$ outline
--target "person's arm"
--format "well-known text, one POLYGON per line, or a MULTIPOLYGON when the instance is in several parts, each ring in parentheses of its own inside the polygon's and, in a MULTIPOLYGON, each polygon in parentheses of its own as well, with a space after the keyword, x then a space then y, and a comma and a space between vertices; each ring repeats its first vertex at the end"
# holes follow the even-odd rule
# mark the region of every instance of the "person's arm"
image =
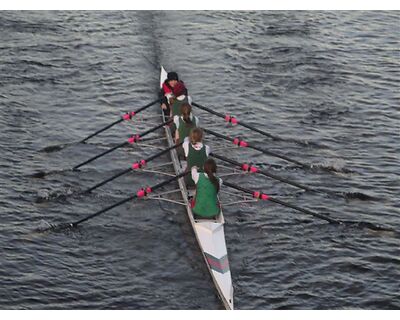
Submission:
POLYGON ((184 151, 185 156, 186 158, 188 157, 189 149, 189 141, 185 139, 185 140, 182 146, 184 151))
POLYGON ((179 120, 179 116, 175 115, 173 120, 175 125, 176 130, 175 131, 175 143, 178 143, 179 139, 179 129, 178 131, 180 122, 179 120))
POLYGON ((205 145, 206 156, 208 157, 211 152, 211 150, 209 146, 207 145, 205 145))
POLYGON ((179 125, 180 121, 179 120, 179 116, 175 115, 173 119, 175 126, 177 130, 179 129, 179 125))
POLYGON ((198 171, 197 166, 193 166, 191 170, 191 174, 192 178, 195 183, 196 185, 199 179, 199 175, 198 171))

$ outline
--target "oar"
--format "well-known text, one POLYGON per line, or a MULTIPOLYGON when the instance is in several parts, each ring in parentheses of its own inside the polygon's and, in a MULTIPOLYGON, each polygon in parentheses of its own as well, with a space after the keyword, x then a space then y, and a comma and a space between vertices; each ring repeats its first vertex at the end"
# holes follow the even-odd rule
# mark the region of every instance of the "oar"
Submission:
POLYGON ((306 164, 296 160, 269 150, 258 147, 238 138, 236 138, 232 139, 231 137, 218 133, 208 129, 203 128, 203 130, 207 133, 225 140, 233 142, 236 145, 240 147, 247 147, 261 152, 268 155, 276 157, 295 164, 305 168, 309 169, 312 167, 308 164, 306 164))
POLYGON ((252 173, 257 173, 274 179, 291 185, 304 190, 307 191, 320 192, 309 187, 291 180, 284 178, 278 176, 249 164, 245 163, 240 163, 232 159, 216 154, 212 152, 210 155, 211 156, 221 160, 239 167, 244 171, 252 173))
POLYGON ((265 131, 259 129, 241 120, 239 122, 239 119, 234 116, 227 114, 223 114, 212 109, 198 104, 199 103, 192 102, 192 105, 198 108, 215 115, 221 118, 225 119, 225 121, 232 124, 233 125, 237 125, 245 127, 253 131, 261 134, 268 137, 272 138, 273 140, 280 141, 287 141, 296 143, 302 145, 307 146, 311 145, 320 146, 319 144, 312 142, 306 142, 299 140, 295 139, 283 138, 273 135, 272 134, 265 131))
POLYGON ((289 179, 284 178, 273 174, 265 170, 263 170, 257 167, 247 163, 240 163, 232 159, 219 155, 212 152, 210 156, 214 157, 223 161, 234 165, 240 167, 243 171, 247 172, 260 174, 271 178, 288 184, 306 191, 324 194, 331 195, 347 199, 353 199, 357 198, 361 200, 379 200, 376 198, 368 195, 364 193, 356 192, 337 192, 328 190, 316 189, 302 184, 289 179))
POLYGON ((117 174, 97 184, 82 192, 83 193, 89 193, 95 189, 106 184, 107 183, 131 171, 143 168, 148 163, 153 160, 174 149, 182 145, 184 143, 183 142, 176 145, 174 145, 159 152, 145 159, 140 160, 132 164, 133 165, 129 168, 121 171, 117 174))
POLYGON ((120 148, 136 142, 140 141, 140 139, 150 133, 155 131, 164 126, 167 125, 172 122, 172 120, 168 120, 168 121, 162 123, 140 134, 134 135, 130 137, 127 141, 113 147, 105 151, 100 154, 93 157, 75 166, 71 169, 67 169, 55 171, 47 172, 41 171, 31 175, 31 177, 38 178, 42 178, 47 175, 52 173, 63 172, 70 170, 76 170, 84 165, 85 165, 107 154, 120 148))
POLYGON ((238 190, 251 195, 256 199, 263 200, 268 200, 281 205, 318 218, 329 222, 333 224, 341 224, 354 225, 361 228, 368 228, 375 231, 387 231, 396 232, 398 231, 385 227, 381 226, 368 222, 348 220, 341 220, 332 218, 328 216, 308 209, 302 208, 292 204, 270 196, 260 191, 253 191, 249 189, 230 183, 226 181, 223 181, 223 184, 234 189, 238 190))
POLYGON ((262 200, 268 200, 296 210, 302 212, 306 214, 312 215, 319 218, 327 221, 331 223, 341 224, 342 222, 339 220, 334 219, 322 214, 306 209, 297 206, 283 201, 267 195, 261 192, 255 191, 230 183, 226 181, 223 181, 223 184, 234 189, 241 191, 248 194, 251 194, 254 198, 262 200))
POLYGON ((50 146, 43 149, 40 151, 47 152, 52 152, 61 150, 68 146, 80 143, 84 143, 91 138, 103 132, 117 124, 123 121, 132 119, 132 117, 144 110, 148 108, 156 103, 162 101, 159 99, 157 99, 134 111, 125 113, 121 118, 115 121, 110 124, 79 141, 55 146, 50 146))
POLYGON ((43 231, 51 230, 58 231, 69 228, 77 227, 80 224, 86 221, 102 214, 129 201, 137 198, 141 198, 166 185, 188 174, 188 172, 184 172, 180 174, 172 177, 151 187, 142 188, 137 191, 137 193, 126 198, 121 200, 118 202, 99 211, 83 218, 77 221, 70 223, 66 223, 57 225, 53 225, 49 228, 43 231))
POLYGON ((216 111, 212 109, 198 104, 199 103, 192 102, 192 105, 217 116, 221 118, 226 119, 224 120, 231 123, 234 125, 240 125, 247 128, 259 133, 260 133, 273 139, 278 141, 282 140, 284 139, 282 139, 264 131, 258 129, 254 127, 249 125, 242 121, 239 121, 236 117, 229 115, 225 115, 216 111))
POLYGON ((168 121, 162 123, 138 135, 134 135, 130 137, 127 141, 116 146, 108 150, 81 163, 73 167, 72 170, 76 170, 84 165, 85 165, 109 153, 117 149, 139 141, 141 140, 139 139, 165 126, 172 122, 172 120, 168 120, 168 121))

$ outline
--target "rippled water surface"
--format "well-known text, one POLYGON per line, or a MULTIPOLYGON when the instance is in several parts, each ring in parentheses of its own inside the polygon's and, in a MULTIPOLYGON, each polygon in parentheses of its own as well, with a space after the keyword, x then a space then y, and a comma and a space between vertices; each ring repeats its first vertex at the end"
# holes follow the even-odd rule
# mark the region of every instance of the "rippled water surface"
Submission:
MULTIPOLYGON (((239 135, 254 144, 313 166, 313 169, 303 169, 284 160, 249 150, 239 150, 221 140, 208 136, 208 143, 219 153, 241 162, 249 160, 272 173, 312 187, 328 190, 330 194, 307 192, 262 176, 225 177, 245 187, 260 189, 286 202, 340 219, 366 222, 400 231, 400 108, 400 27, 399 12, 222 12, 133 12, 35 12, 1 11, 0 16, 0 226, 0 309, 222 309, 201 257, 184 209, 174 204, 145 201, 129 202, 66 232, 38 232, 48 225, 74 221, 122 199, 144 185, 152 185, 166 178, 150 173, 136 173, 123 176, 87 195, 77 193, 113 175, 133 162, 157 152, 144 144, 118 150, 83 167, 80 172, 66 170, 40 178, 30 177, 33 172, 67 169, 123 141, 131 132, 142 132, 157 123, 158 105, 143 111, 133 123, 122 123, 83 144, 74 144, 57 152, 44 152, 43 148, 75 141, 118 119, 122 112, 134 110, 156 98, 160 64, 179 73, 195 101, 223 113, 229 113, 283 140, 274 140, 240 127, 230 128, 220 119, 195 108, 204 126, 231 136, 239 135), (331 192, 360 195, 344 199, 331 192)), ((336 225, 271 202, 225 206, 225 231, 235 292, 235 304, 237 309, 400 309, 400 239, 397 231, 378 231, 355 225, 336 225)), ((168 162, 166 155, 153 165, 168 162)), ((153 145, 164 146, 162 142, 148 141, 153 145)), ((163 136, 160 130, 149 137, 163 136)))

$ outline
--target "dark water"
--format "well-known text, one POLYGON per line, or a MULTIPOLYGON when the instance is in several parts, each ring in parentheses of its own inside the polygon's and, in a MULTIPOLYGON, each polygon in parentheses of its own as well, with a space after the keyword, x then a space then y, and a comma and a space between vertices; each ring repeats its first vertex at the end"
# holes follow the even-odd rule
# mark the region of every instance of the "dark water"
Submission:
MULTIPOLYGON (((249 176, 229 179, 247 187, 257 187, 285 201, 341 219, 364 221, 400 230, 400 107, 400 25, 398 12, 29 12, 4 12, 0 12, 0 149, 0 212, 1 216, 0 305, 2 309, 214 309, 221 308, 182 208, 150 201, 125 204, 84 224, 75 231, 42 233, 34 231, 51 223, 70 222, 103 208, 131 194, 141 186, 158 182, 162 178, 152 174, 135 174, 122 177, 88 195, 39 201, 52 195, 73 193, 91 186, 155 151, 143 147, 125 148, 83 167, 81 172, 66 171, 39 179, 28 176, 39 170, 56 170, 69 168, 121 141, 130 133, 144 131, 158 111, 156 105, 143 113, 143 120, 135 124, 121 124, 84 144, 76 144, 55 153, 39 152, 45 147, 78 140, 118 118, 121 112, 135 109, 156 98, 159 63, 180 73, 196 102, 223 112, 227 111, 276 136, 308 142, 308 146, 288 141, 275 141, 245 129, 224 127, 218 119, 197 110, 204 125, 227 134, 241 134, 253 143, 313 165, 334 168, 339 172, 301 169, 284 161, 248 150, 240 151, 230 147, 219 152, 242 162, 250 159, 276 174, 318 188, 339 192, 358 192, 371 196, 376 200, 349 199, 306 192, 261 176, 249 176)), ((225 230, 235 290, 235 304, 238 309, 400 309, 400 241, 397 234, 344 225, 333 225, 274 203, 259 203, 225 208, 225 230)))

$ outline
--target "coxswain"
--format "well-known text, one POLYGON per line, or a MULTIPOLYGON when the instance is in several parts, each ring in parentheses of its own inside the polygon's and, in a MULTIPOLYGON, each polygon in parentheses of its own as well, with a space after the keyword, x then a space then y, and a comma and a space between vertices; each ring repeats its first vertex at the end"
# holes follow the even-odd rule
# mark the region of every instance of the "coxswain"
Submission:
POLYGON ((167 111, 169 111, 170 99, 172 99, 174 96, 172 91, 178 82, 179 84, 179 78, 177 73, 175 72, 170 72, 167 74, 167 78, 162 85, 161 93, 162 95, 162 101, 161 108, 166 111, 168 115, 167 111))
POLYGON ((208 159, 204 164, 204 171, 200 173, 196 166, 192 167, 191 171, 191 175, 196 185, 196 192, 194 200, 192 204, 192 210, 194 214, 194 219, 211 219, 217 216, 220 212, 220 204, 218 198, 218 193, 222 184, 222 180, 215 175, 217 171, 217 167, 216 162, 212 159, 208 159))

